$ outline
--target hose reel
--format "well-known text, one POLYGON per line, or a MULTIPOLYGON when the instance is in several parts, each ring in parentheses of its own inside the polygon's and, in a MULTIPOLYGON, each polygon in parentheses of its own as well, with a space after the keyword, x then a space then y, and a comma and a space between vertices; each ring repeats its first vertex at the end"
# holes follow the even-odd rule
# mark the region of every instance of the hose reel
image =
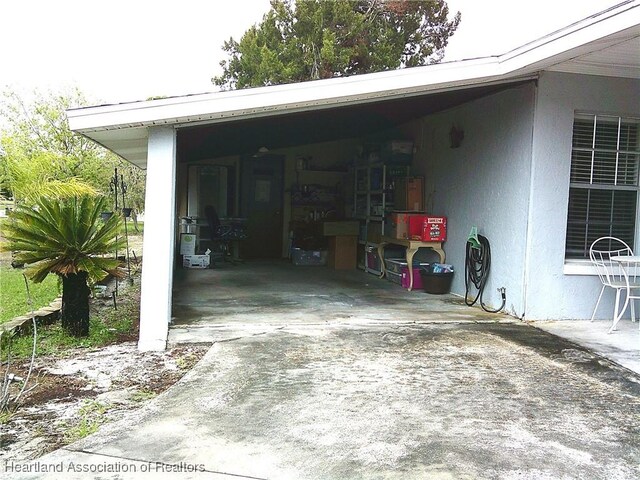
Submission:
POLYGON ((506 289, 502 287, 498 289, 502 298, 502 305, 497 309, 493 310, 489 308, 484 304, 483 297, 486 284, 489 275, 491 263, 491 252, 489 240, 484 236, 477 234, 476 227, 473 227, 466 245, 465 266, 465 302, 467 306, 474 306, 478 301, 483 310, 489 313, 498 313, 503 309, 506 303, 506 289), (471 285, 478 291, 472 301, 469 294, 471 285))

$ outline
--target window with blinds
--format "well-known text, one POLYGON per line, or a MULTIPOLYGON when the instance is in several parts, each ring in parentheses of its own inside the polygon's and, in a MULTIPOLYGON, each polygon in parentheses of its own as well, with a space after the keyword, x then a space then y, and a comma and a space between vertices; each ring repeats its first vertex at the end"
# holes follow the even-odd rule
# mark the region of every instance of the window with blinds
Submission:
POLYGON ((565 257, 569 259, 589 258, 589 248, 592 242, 602 236, 613 236, 621 239, 633 247, 635 238, 639 184, 640 144, 639 141, 640 119, 635 119, 601 115, 579 115, 574 119, 573 134, 567 231, 565 250, 565 257))

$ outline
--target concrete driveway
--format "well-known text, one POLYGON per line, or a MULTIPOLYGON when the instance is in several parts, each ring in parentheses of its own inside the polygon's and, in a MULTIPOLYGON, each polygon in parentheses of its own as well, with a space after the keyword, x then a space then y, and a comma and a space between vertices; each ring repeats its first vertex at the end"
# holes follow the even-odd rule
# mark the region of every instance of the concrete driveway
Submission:
POLYGON ((460 324, 392 327, 313 327, 283 328, 264 335, 253 335, 215 344, 205 358, 183 380, 142 411, 121 422, 106 427, 97 434, 39 460, 47 464, 90 468, 108 465, 120 474, 35 474, 10 478, 150 478, 223 478, 300 479, 549 478, 630 479, 640 477, 640 386, 637 376, 553 336, 527 326, 511 324, 484 325, 460 324))
POLYGON ((451 318, 440 312, 440 322, 406 322, 403 318, 379 320, 357 316, 322 322, 279 323, 275 317, 254 316, 258 324, 242 323, 237 315, 248 315, 246 311, 234 313, 234 321, 212 320, 195 328, 202 334, 213 335, 216 341, 203 360, 174 387, 125 420, 106 426, 96 434, 26 466, 41 470, 20 474, 14 470, 9 478, 119 478, 233 479, 627 479, 640 478, 640 376, 563 339, 505 317, 487 317, 482 321, 463 320, 454 309, 451 318), (43 464, 64 472, 42 473, 43 464))

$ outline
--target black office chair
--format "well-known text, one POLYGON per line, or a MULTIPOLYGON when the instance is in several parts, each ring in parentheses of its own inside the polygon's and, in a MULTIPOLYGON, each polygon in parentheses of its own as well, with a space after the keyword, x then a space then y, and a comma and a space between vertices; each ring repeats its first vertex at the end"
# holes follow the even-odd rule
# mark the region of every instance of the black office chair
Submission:
POLYGON ((229 244, 233 241, 238 239, 233 234, 233 230, 230 226, 222 224, 218 216, 216 209, 211 205, 207 205, 204 209, 205 216, 210 230, 210 239, 212 243, 212 266, 215 266, 215 257, 219 258, 223 261, 234 263, 240 262, 240 260, 232 256, 229 244))

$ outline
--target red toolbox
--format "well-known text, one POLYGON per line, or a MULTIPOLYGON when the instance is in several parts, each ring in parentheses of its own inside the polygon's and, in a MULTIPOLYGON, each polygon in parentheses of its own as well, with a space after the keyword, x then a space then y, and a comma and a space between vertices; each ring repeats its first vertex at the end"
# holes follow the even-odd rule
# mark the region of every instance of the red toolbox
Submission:
POLYGON ((447 218, 442 216, 433 216, 425 215, 423 221, 421 235, 422 242, 442 242, 446 241, 447 223, 447 218))

